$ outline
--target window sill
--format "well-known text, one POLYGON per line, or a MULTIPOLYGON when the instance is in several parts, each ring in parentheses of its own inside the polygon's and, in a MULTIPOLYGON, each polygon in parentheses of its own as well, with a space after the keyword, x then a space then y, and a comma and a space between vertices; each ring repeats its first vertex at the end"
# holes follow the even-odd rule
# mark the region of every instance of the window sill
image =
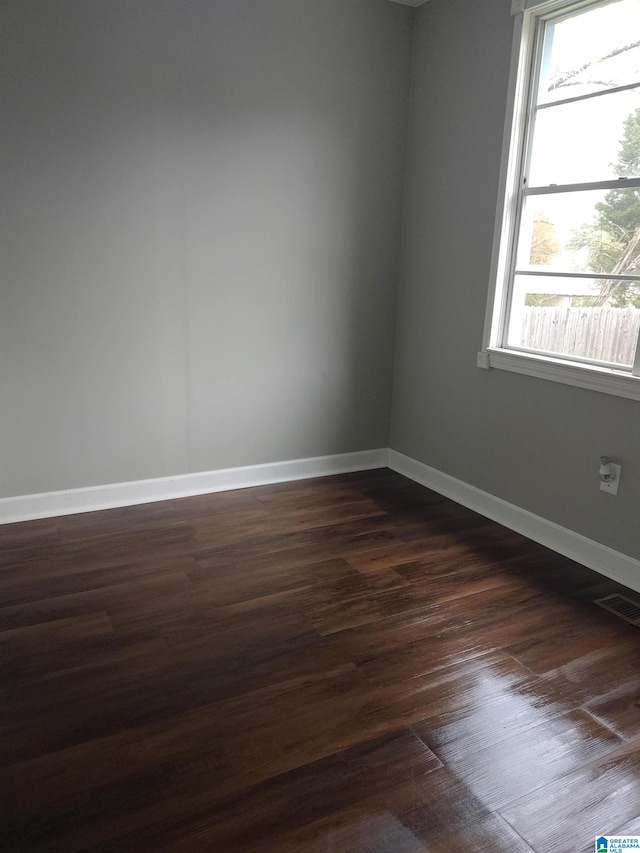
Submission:
POLYGON ((496 348, 488 348, 489 367, 523 374, 631 399, 640 400, 640 377, 636 377, 627 372, 578 364, 569 361, 496 348))

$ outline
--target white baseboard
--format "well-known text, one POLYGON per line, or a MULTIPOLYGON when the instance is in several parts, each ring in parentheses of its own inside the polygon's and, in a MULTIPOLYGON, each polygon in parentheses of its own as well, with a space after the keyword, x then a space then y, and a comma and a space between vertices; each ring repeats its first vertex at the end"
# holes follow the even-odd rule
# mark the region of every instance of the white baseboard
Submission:
POLYGON ((79 513, 173 499, 190 496, 324 476, 382 468, 387 466, 388 449, 382 448, 373 450, 233 468, 100 486, 12 497, 0 499, 0 524, 79 513))
POLYGON ((387 467, 593 570, 640 593, 640 561, 590 539, 391 449, 382 448, 366 451, 264 464, 100 486, 6 498, 0 499, 0 524, 86 512, 250 487, 387 467))
POLYGON ((396 451, 389 450, 388 467, 397 472, 503 525, 541 544, 558 553, 630 588, 640 593, 640 561, 633 558, 488 493, 396 451))

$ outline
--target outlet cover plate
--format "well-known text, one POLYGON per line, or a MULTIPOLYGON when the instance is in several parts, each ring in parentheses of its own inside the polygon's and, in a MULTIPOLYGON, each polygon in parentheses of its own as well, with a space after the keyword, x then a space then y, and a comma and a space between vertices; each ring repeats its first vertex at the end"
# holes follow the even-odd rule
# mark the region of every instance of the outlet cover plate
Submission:
POLYGON ((621 473, 621 465, 613 463, 612 468, 615 473, 615 477, 609 482, 604 482, 600 481, 600 490, 611 495, 618 495, 618 489, 621 473))

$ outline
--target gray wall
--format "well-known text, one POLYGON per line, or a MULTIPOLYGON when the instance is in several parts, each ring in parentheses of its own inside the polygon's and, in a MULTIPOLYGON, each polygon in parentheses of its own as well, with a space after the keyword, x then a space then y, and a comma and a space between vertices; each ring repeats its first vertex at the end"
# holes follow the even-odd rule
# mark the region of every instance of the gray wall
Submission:
POLYGON ((3 132, 2 236, 0 286, 0 497, 386 446, 388 439, 402 184, 408 103, 412 9, 381 0, 4 0, 0 13, 3 132))
POLYGON ((4 181, 0 189, 0 497, 377 447, 387 445, 412 30, 415 16, 415 66, 390 445, 403 453, 639 558, 640 454, 638 403, 506 372, 477 370, 488 279, 512 27, 508 0, 433 0, 416 10, 380 0, 5 0, 0 11, 4 181), (597 490, 597 461, 606 452, 623 462, 623 477, 617 499, 597 490))
POLYGON ((481 343, 488 282, 512 32, 509 0, 432 0, 416 12, 412 118, 407 186, 403 271, 399 302, 391 447, 440 470, 632 556, 640 557, 640 406, 637 402, 498 370, 483 371, 474 365, 481 343), (612 454, 623 466, 618 498, 600 492, 597 474, 600 454, 612 454))

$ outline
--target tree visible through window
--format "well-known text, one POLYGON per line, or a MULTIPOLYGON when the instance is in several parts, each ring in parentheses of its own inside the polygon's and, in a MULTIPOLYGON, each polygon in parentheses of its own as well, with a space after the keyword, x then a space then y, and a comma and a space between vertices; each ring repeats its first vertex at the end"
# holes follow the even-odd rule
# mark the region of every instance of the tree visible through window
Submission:
POLYGON ((524 13, 523 48, 519 70, 521 102, 517 105, 511 155, 513 185, 507 192, 499 274, 503 277, 501 308, 494 321, 493 346, 604 366, 620 371, 632 372, 640 328, 640 0, 570 3, 534 3, 534 9, 524 13))
MULTIPOLYGON (((613 188, 606 195, 604 201, 597 204, 594 222, 584 227, 577 233, 574 243, 575 248, 588 248, 590 264, 595 271, 604 274, 618 274, 625 271, 640 274, 640 193, 636 189, 630 196, 613 188)), ((633 177, 640 174, 640 106, 624 122, 624 132, 615 169, 619 177, 633 177)), ((608 278, 601 283, 599 293, 590 304, 640 308, 640 281, 622 281, 608 278)))

